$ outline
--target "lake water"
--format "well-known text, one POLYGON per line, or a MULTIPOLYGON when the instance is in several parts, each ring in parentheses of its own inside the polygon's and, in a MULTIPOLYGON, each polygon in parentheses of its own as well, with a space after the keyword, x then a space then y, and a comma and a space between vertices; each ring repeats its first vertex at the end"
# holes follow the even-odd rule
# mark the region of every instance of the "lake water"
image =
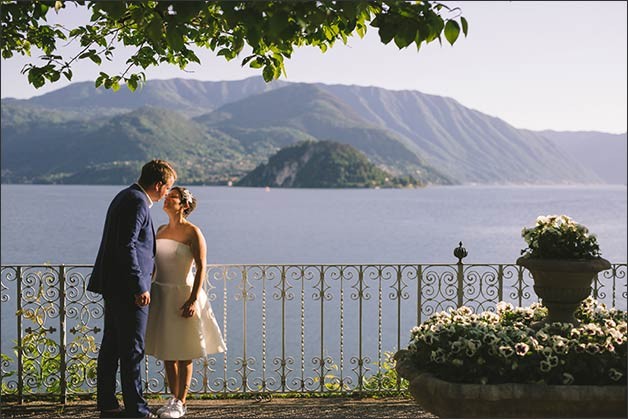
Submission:
MULTIPOLYGON (((514 263, 525 244, 520 235, 522 227, 532 225, 538 215, 567 214, 597 234, 603 255, 613 263, 627 262, 627 191, 625 186, 516 186, 458 186, 405 190, 315 190, 208 187, 191 187, 199 202, 189 219, 203 229, 208 245, 208 262, 214 264, 317 264, 456 263, 452 251, 462 240, 469 253, 465 263, 514 263)), ((318 299, 317 271, 305 276, 294 269, 285 275, 290 298, 281 299, 280 274, 276 269, 263 278, 250 276, 250 292, 254 297, 243 306, 241 281, 237 276, 228 280, 212 278, 213 306, 229 347, 227 354, 217 356, 212 380, 225 374, 239 386, 242 356, 254 357, 256 361, 251 377, 260 378, 260 363, 267 362, 266 372, 280 382, 276 372, 284 353, 294 362, 291 380, 299 373, 299 363, 305 376, 318 376, 317 358, 324 354, 348 376, 355 376, 355 360, 359 353, 369 358, 368 365, 381 359, 383 352, 405 346, 411 327, 416 324, 416 282, 405 276, 407 296, 397 299, 394 269, 372 277, 373 269, 363 274, 370 297, 358 302, 355 267, 342 276, 336 271, 327 272, 329 299, 318 299)), ((1 185, 1 264, 93 264, 98 247, 107 206, 122 186, 1 185)), ((8 300, 2 303, 1 352, 10 353, 17 335, 14 281, 6 281, 8 300)), ((440 295, 424 300, 423 315, 439 308, 440 295)), ((168 221, 158 202, 152 209, 155 226, 168 221)), ((202 369, 197 360, 193 390, 202 382, 202 369)), ((68 331, 76 322, 76 303, 69 309, 68 331)), ((44 325, 57 329, 51 336, 58 340, 58 318, 51 318, 44 325)), ((91 319, 88 325, 102 327, 101 318, 91 319)), ((424 291, 429 288, 430 278, 426 274, 424 291)), ((152 369, 150 376, 161 380, 152 369)))
MULTIPOLYGON (((432 187, 410 190, 324 190, 205 187, 191 187, 198 200, 198 206, 189 219, 202 229, 208 242, 208 263, 454 263, 453 250, 462 240, 469 253, 466 263, 513 263, 526 245, 520 235, 522 227, 532 225, 538 215, 565 214, 586 225, 597 235, 603 255, 612 262, 625 262, 627 258, 627 191, 625 186, 468 186, 432 187)), ((93 263, 98 247, 108 204, 122 186, 1 185, 1 264, 76 263, 93 263)), ((165 223, 167 219, 160 201, 151 208, 155 225, 165 223)))

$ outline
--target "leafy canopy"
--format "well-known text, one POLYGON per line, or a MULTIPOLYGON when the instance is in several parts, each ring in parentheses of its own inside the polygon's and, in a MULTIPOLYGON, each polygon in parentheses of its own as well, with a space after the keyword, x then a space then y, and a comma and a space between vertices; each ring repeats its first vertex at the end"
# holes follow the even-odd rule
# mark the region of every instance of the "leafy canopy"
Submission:
POLYGON ((434 1, 305 1, 301 2, 277 1, 142 1, 133 2, 113 1, 43 1, 23 2, 0 0, 2 21, 1 45, 2 57, 6 60, 17 54, 30 56, 33 48, 41 50, 40 65, 28 64, 21 71, 35 88, 55 82, 63 75, 67 80, 72 80, 72 65, 81 60, 90 60, 99 65, 104 59, 112 61, 118 44, 134 48, 134 53, 126 62, 127 67, 115 76, 100 72, 95 85, 117 90, 123 81, 133 91, 145 78, 144 69, 164 63, 176 64, 182 70, 190 63, 201 63, 192 47, 208 48, 229 61, 237 57, 248 44, 251 53, 242 59, 242 65, 261 70, 264 80, 268 82, 285 74, 284 60, 290 58, 294 48, 305 45, 318 47, 324 52, 339 40, 345 43, 350 35, 364 36, 368 26, 377 28, 382 43, 387 44, 393 41, 400 50, 414 43, 417 47, 445 37, 452 46, 462 32, 467 35, 468 23, 458 10, 434 1), (46 18, 50 12, 62 13, 68 2, 91 10, 90 22, 66 26, 48 24, 46 18), (80 51, 74 56, 62 56, 58 48, 58 41, 80 43, 80 51))

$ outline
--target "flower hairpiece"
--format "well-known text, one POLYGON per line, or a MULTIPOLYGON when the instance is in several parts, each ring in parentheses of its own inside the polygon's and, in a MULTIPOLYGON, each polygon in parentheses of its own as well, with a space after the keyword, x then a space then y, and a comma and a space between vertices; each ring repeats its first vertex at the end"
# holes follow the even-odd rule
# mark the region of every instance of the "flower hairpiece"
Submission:
POLYGON ((191 192, 187 189, 183 189, 181 194, 181 198, 183 202, 190 204, 191 204, 193 200, 193 196, 191 192))

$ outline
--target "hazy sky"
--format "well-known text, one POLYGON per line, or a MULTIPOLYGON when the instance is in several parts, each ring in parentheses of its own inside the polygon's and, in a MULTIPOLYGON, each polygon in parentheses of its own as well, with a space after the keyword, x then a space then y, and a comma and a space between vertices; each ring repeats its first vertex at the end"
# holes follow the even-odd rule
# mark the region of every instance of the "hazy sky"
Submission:
MULTIPOLYGON (((350 84, 381 87, 397 90, 406 89, 450 97, 469 107, 502 119, 518 128, 566 130, 592 130, 616 133, 627 132, 627 2, 517 2, 503 1, 499 2, 446 2, 451 6, 460 6, 469 23, 469 37, 461 38, 453 47, 444 41, 442 48, 437 42, 418 51, 412 46, 400 51, 392 43, 386 46, 381 44, 375 28, 370 29, 365 39, 351 38, 347 46, 340 43, 324 54, 314 47, 298 49, 286 64, 287 81, 320 82, 331 84, 350 84)), ((189 78, 204 80, 234 80, 259 75, 259 71, 239 67, 239 58, 229 63, 203 50, 199 55, 203 64, 192 66, 184 73, 174 66, 166 65, 147 71, 148 79, 189 78)), ((1 97, 29 98, 68 85, 63 76, 60 82, 37 89, 31 87, 20 70, 27 60, 20 57, 2 61, 1 97)), ((74 81, 94 80, 100 70, 112 72, 124 68, 124 58, 100 67, 90 63, 84 63, 74 69, 74 81)), ((59 21, 75 19, 81 14, 69 7, 59 13, 59 21)))

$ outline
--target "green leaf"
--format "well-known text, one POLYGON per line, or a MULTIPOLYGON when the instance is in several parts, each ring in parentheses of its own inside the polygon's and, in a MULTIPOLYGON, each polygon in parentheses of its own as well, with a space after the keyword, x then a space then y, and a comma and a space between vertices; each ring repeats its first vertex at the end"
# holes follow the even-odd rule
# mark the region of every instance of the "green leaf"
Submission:
POLYGON ((89 57, 93 62, 99 65, 102 63, 102 58, 101 60, 100 55, 99 57, 95 51, 94 53, 90 54, 89 57))
POLYGON ((230 55, 231 54, 231 50, 228 48, 222 48, 222 49, 218 51, 217 56, 224 56, 226 57, 230 55))
POLYGON ((174 24, 168 24, 167 28, 166 39, 169 46, 175 51, 181 51, 185 45, 184 40, 182 35, 174 24))
POLYGON ((106 73, 100 72, 100 74, 95 81, 95 86, 96 88, 100 87, 103 83, 108 77, 108 76, 106 73))
POLYGON ((127 80, 127 86, 130 91, 133 92, 137 89, 137 81, 135 78, 131 77, 131 78, 127 80))
POLYGON ((462 30, 465 36, 466 37, 468 33, 468 24, 467 20, 463 17, 461 17, 462 30))
POLYGON ((394 38, 396 31, 395 27, 392 25, 382 25, 379 29, 379 33, 381 42, 385 44, 387 44, 394 38))
POLYGON ((114 20, 120 19, 126 10, 125 3, 121 1, 110 1, 106 2, 102 2, 100 7, 114 20))
POLYGON ((264 81, 268 83, 274 79, 275 70, 272 65, 273 64, 268 64, 264 67, 263 71, 263 75, 264 81))
POLYGON ((255 55, 249 55, 242 60, 241 65, 242 66, 244 66, 250 61, 254 58, 255 58, 255 55))
POLYGON ((49 71, 47 77, 51 82, 55 82, 59 80, 61 75, 60 72, 56 71, 49 71))
POLYGON ((444 31, 445 37, 450 44, 453 45, 457 39, 459 35, 460 31, 460 27, 456 21, 452 20, 448 20, 446 24, 445 23, 445 27, 444 31))
POLYGON ((256 59, 251 62, 249 66, 252 68, 260 68, 264 66, 265 60, 261 57, 257 57, 256 59))
POLYGON ((157 44, 162 40, 163 30, 162 26, 163 22, 159 15, 155 14, 149 24, 146 30, 148 36, 153 43, 157 44))
POLYGON ((192 51, 190 50, 189 49, 186 55, 186 56, 190 62, 194 62, 198 64, 201 64, 201 62, 197 55, 192 51))
POLYGON ((360 38, 363 38, 365 36, 366 32, 366 26, 365 26, 361 24, 359 25, 357 25, 356 32, 360 38))
POLYGON ((42 87, 45 82, 45 80, 42 74, 41 69, 37 67, 31 67, 28 71, 28 79, 29 83, 33 85, 36 88, 42 87))
POLYGON ((407 21, 402 24, 394 38, 395 43, 399 49, 405 48, 409 45, 414 42, 417 36, 417 26, 407 21))

